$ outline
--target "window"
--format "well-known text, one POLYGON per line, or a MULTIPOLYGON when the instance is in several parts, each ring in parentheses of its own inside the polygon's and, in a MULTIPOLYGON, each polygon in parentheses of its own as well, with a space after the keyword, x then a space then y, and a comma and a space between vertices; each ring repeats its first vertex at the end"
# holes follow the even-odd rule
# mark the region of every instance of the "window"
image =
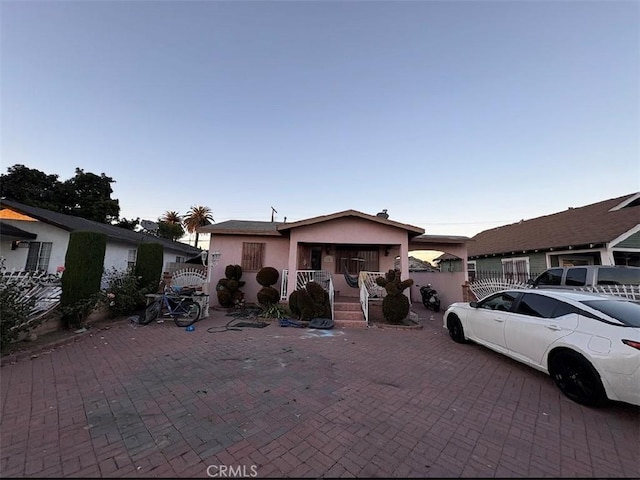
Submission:
POLYGON ((468 269, 468 278, 470 282, 474 281, 476 277, 476 262, 474 261, 469 261, 467 271, 468 269))
POLYGON ((568 268, 565 283, 568 286, 583 286, 586 284, 587 270, 586 268, 568 268))
POLYGON ((186 263, 186 258, 182 256, 176 256, 175 262, 178 263, 186 263))
POLYGON ((510 310, 516 298, 516 294, 509 292, 505 292, 496 294, 479 303, 478 307, 493 310, 506 311, 510 310))
POLYGON ((554 269, 550 269, 541 274, 535 281, 535 285, 557 286, 561 285, 563 270, 562 268, 556 268, 554 269))
POLYGON ((47 271, 49 264, 52 247, 52 242, 29 242, 29 250, 25 267, 25 271, 47 271))
POLYGON ((255 243, 243 242, 241 267, 243 271, 259 271, 263 266, 265 243, 255 243))
POLYGON ((630 269, 615 267, 602 267, 598 269, 597 285, 640 285, 640 270, 636 269, 630 269))
POLYGON ((578 309, 570 305, 555 299, 541 295, 531 294, 524 294, 518 306, 517 313, 533 317, 546 318, 557 318, 572 313, 577 313, 578 309))
POLYGON ((127 266, 127 270, 132 272, 135 267, 137 256, 137 250, 135 249, 129 249, 128 251, 127 266))
POLYGON ((520 258, 514 258, 502 259, 502 268, 504 277, 519 282, 526 283, 529 278, 529 261, 528 257, 524 257, 520 258))
POLYGON ((375 272, 379 271, 379 252, 377 247, 350 247, 340 246, 336 248, 336 261, 335 263, 336 273, 345 273, 345 269, 350 275, 354 275, 362 271, 371 271, 375 272))

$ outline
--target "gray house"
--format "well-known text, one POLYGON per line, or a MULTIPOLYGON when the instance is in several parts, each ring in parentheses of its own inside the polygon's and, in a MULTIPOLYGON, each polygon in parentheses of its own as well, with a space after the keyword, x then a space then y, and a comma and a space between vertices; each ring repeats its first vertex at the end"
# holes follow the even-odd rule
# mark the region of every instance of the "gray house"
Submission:
MULTIPOLYGON (((500 275, 520 281, 525 281, 550 267, 584 265, 617 265, 640 266, 640 192, 580 207, 571 207, 564 211, 484 231, 474 236, 468 244, 468 264, 469 280, 479 277, 500 275)), ((461 267, 461 261, 454 258, 441 258, 440 267, 454 270, 461 267)))

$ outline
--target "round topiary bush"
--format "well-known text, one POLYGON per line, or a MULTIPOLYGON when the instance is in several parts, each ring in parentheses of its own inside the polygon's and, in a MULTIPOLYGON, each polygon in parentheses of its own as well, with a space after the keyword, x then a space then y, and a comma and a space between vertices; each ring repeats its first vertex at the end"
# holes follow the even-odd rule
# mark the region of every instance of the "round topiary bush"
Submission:
POLYGON ((280 297, 280 293, 274 288, 270 286, 266 286, 261 289, 257 294, 257 300, 260 305, 267 306, 279 303, 280 297))
POLYGON ((276 284, 278 280, 279 276, 278 270, 273 267, 264 267, 258 271, 256 275, 256 279, 259 284, 265 287, 268 287, 276 284))
POLYGON ((245 285, 245 282, 240 280, 242 273, 242 269, 240 265, 227 265, 225 269, 225 278, 219 280, 216 286, 216 291, 219 304, 223 307, 231 307, 240 304, 244 299, 244 293, 239 289, 245 285))
POLYGON ((289 307, 292 314, 301 320, 308 321, 314 318, 332 318, 331 313, 331 308, 329 298, 329 294, 317 283, 312 281, 307 283, 305 287, 298 289, 291 294, 289 298, 289 307))

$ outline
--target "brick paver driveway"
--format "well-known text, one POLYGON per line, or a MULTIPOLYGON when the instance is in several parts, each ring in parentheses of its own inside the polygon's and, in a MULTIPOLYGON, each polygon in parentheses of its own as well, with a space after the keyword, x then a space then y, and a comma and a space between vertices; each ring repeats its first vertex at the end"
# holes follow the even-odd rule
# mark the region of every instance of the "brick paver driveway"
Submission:
POLYGON ((476 345, 460 345, 451 341, 441 326, 441 316, 428 313, 419 305, 414 305, 425 327, 421 330, 405 331, 372 328, 322 331, 270 326, 212 333, 207 330, 234 319, 218 312, 197 324, 193 333, 167 323, 135 328, 123 320, 106 330, 91 330, 75 342, 1 367, 1 473, 2 477, 229 477, 233 476, 288 477, 640 477, 640 409, 621 403, 601 409, 584 408, 561 395, 549 377, 476 345))

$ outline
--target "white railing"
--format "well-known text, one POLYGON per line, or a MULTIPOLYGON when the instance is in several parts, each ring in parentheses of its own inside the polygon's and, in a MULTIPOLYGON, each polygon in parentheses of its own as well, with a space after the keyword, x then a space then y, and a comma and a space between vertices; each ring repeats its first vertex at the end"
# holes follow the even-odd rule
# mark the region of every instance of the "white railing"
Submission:
POLYGON ((331 276, 329 279, 329 295, 331 311, 331 318, 334 319, 335 317, 334 312, 334 308, 335 292, 331 276))
POLYGON ((360 302, 361 306, 367 326, 369 326, 369 298, 383 298, 386 294, 386 290, 378 285, 376 282, 376 278, 385 276, 385 272, 378 272, 362 271, 359 273, 360 295, 360 302))
POLYGON ((360 288, 360 302, 361 306, 364 316, 367 327, 369 326, 369 292, 364 283, 361 283, 360 288))
POLYGON ((289 270, 285 269, 282 272, 282 278, 280 296, 280 300, 283 301, 287 300, 288 296, 287 294, 288 284, 288 271, 289 270))
POLYGON ((577 287, 578 290, 596 293, 599 293, 616 296, 636 301, 640 301, 640 285, 597 285, 599 286, 587 287, 577 287))

